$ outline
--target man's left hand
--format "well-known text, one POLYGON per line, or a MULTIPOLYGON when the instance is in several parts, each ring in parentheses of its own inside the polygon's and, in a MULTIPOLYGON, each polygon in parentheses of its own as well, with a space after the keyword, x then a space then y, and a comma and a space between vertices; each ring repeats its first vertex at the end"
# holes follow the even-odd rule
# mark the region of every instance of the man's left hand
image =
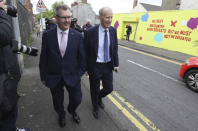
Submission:
POLYGON ((114 67, 114 71, 117 72, 118 72, 119 68, 120 67, 114 67))

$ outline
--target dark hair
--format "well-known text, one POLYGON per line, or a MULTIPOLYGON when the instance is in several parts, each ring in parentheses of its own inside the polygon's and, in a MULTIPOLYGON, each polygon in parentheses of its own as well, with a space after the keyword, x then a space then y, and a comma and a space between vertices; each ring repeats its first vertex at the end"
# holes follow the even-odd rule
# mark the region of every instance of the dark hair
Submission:
POLYGON ((73 22, 77 22, 78 21, 77 18, 72 18, 71 22, 72 21, 73 22))

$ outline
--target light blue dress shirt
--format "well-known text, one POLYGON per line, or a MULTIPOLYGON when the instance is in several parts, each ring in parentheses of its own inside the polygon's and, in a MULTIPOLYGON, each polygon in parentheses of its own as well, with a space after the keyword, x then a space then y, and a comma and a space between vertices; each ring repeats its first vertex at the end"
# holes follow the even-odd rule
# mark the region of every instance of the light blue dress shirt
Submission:
MULTIPOLYGON (((105 32, 104 31, 106 30, 100 25, 99 24, 98 37, 99 35, 98 39, 99 37, 98 49, 98 53, 96 62, 101 63, 105 62, 104 61, 104 40, 105 32)), ((110 42, 109 29, 106 29, 107 30, 108 42, 108 48, 109 52, 108 57, 108 62, 112 61, 111 60, 110 55, 110 49, 109 51, 110 46, 110 42)))

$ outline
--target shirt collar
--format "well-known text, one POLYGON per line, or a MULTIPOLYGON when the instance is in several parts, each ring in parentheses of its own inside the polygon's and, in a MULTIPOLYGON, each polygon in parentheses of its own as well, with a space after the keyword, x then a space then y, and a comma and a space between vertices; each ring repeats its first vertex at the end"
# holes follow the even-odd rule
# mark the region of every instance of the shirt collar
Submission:
MULTIPOLYGON (((63 31, 57 26, 57 29, 58 33, 62 33, 63 31)), ((67 35, 69 31, 69 27, 68 29, 64 31, 67 35)))
POLYGON ((101 24, 99 26, 99 31, 100 29, 103 33, 106 29, 108 33, 109 29, 110 28, 104 29, 101 24))

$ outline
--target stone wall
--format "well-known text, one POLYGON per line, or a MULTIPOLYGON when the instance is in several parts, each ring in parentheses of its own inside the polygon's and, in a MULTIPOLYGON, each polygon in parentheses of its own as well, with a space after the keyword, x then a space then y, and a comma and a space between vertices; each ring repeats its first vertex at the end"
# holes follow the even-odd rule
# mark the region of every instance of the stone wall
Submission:
POLYGON ((30 31, 31 33, 33 28, 32 24, 33 26, 32 19, 32 13, 27 10, 19 1, 17 1, 17 5, 18 15, 19 25, 21 38, 21 42, 24 44, 26 44, 27 41, 29 37, 30 33, 30 31))

